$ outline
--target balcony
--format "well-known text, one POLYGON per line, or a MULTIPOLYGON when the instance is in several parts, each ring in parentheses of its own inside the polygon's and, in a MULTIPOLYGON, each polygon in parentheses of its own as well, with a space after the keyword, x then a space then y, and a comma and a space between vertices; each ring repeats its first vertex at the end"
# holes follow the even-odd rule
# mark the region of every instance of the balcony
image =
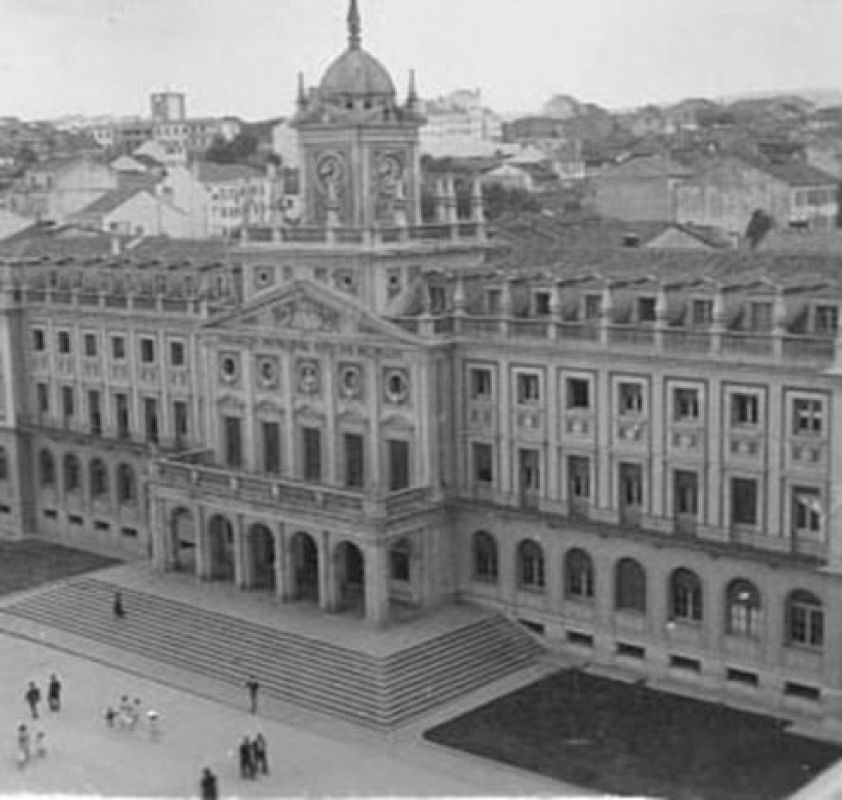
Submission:
POLYGON ((27 303, 42 305, 57 305, 82 309, 87 312, 94 308, 102 310, 131 310, 159 314, 176 314, 190 317, 205 318, 210 314, 207 305, 196 297, 172 296, 161 294, 148 294, 128 292, 94 292, 87 290, 77 290, 29 288, 24 291, 27 303))
POLYGON ((424 487, 407 489, 383 495, 272 476, 251 474, 219 466, 213 463, 213 451, 203 449, 156 461, 156 481, 164 487, 185 490, 191 494, 205 493, 217 500, 228 500, 304 513, 314 513, 333 518, 343 523, 371 524, 375 520, 391 521, 428 510, 431 504, 429 488, 424 487))

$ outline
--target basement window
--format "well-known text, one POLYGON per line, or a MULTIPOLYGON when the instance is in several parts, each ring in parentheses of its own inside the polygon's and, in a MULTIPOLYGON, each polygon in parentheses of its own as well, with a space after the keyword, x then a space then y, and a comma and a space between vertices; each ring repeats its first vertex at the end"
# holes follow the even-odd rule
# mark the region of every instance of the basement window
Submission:
POLYGON ((786 682, 784 686, 784 694, 787 696, 809 701, 814 702, 819 702, 821 698, 821 693, 819 688, 794 682, 786 682))
POLYGON ((726 679, 730 682, 739 684, 753 688, 757 688, 759 684, 759 679, 757 674, 753 672, 732 668, 728 668, 726 674, 726 679))

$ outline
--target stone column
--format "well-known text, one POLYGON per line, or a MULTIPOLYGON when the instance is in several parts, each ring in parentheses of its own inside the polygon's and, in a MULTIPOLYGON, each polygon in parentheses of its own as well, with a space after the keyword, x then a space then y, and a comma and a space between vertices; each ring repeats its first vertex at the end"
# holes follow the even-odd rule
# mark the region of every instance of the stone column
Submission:
POLYGON ((167 527, 165 502, 161 499, 155 499, 152 511, 151 529, 153 552, 153 562, 156 569, 164 571, 172 570, 174 563, 173 543, 167 527))
POLYGON ((318 561, 319 605, 322 610, 330 613, 336 609, 335 599, 334 574, 330 535, 328 531, 322 531, 318 541, 319 556, 318 561))
POLYGON ((285 525, 279 521, 273 534, 275 550, 275 581, 276 593, 282 602, 288 602, 291 596, 292 584, 292 577, 290 573, 291 561, 287 548, 285 525))
POLYGON ((250 588, 250 580, 248 560, 246 556, 246 533, 243 515, 237 514, 235 518, 234 529, 234 550, 235 584, 239 589, 246 589, 250 588))
POLYGON ((192 515, 194 520, 196 545, 195 564, 197 577, 201 580, 208 580, 210 576, 210 556, 208 544, 205 514, 204 509, 201 505, 197 504, 192 507, 192 515))
POLYGON ((368 623, 377 628, 385 627, 389 619, 389 593, 387 563, 387 552, 386 543, 381 541, 370 545, 366 549, 364 554, 365 562, 365 616, 368 623))

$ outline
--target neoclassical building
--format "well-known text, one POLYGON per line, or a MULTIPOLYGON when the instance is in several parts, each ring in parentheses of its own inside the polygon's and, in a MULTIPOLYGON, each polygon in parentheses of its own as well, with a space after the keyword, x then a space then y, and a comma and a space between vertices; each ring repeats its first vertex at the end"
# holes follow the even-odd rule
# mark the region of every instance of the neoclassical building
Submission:
POLYGON ((647 677, 667 677, 780 709, 795 708, 831 719, 842 716, 842 483, 842 354, 839 259, 732 252, 674 252, 627 248, 570 250, 537 268, 486 232, 478 188, 468 220, 458 218, 452 182, 440 183, 436 221, 421 220, 417 147, 421 118, 413 84, 401 102, 387 70, 362 48, 357 5, 351 2, 348 45, 313 90, 300 86, 296 122, 302 153, 304 217, 300 226, 244 230, 238 244, 142 242, 128 249, 60 238, 0 254, 0 531, 7 537, 34 535, 153 560, 156 566, 320 606, 326 614, 354 608, 374 625, 399 624, 398 608, 420 613, 449 602, 469 601, 500 610, 561 651, 647 677))

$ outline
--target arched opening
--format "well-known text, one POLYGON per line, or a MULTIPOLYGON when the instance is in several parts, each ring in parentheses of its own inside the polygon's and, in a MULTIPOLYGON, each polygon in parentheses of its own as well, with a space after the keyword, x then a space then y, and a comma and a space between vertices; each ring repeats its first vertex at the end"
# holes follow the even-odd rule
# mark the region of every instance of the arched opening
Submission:
POLYGON ((100 458, 95 458, 90 462, 89 473, 91 499, 106 499, 109 491, 108 480, 108 472, 105 464, 100 458))
POLYGON ((292 574, 293 582, 292 595, 295 600, 318 603, 319 599, 318 550, 316 543, 308 533, 298 531, 292 538, 290 545, 290 556, 292 560, 292 574))
POLYGON ((170 544, 172 548, 172 553, 174 569, 178 571, 196 572, 196 538, 195 521, 192 514, 188 509, 181 507, 174 510, 171 516, 170 531, 170 544))
POLYGON ((731 581, 726 588, 726 631, 732 635, 751 637, 758 637, 761 632, 761 603, 759 590, 752 582, 742 578, 738 578, 731 581))
POLYGON ((216 515, 210 521, 208 527, 208 548, 210 565, 209 576, 210 580, 233 581, 235 577, 234 556, 234 533, 232 523, 222 515, 216 515))
POLYGON ((79 458, 73 453, 65 455, 63 462, 63 480, 65 492, 75 492, 80 490, 81 484, 81 474, 79 458))
POLYGON ((271 530, 264 524, 254 524, 248 530, 248 547, 251 569, 251 588, 270 591, 274 591, 276 586, 276 551, 274 537, 271 530))
POLYGON ((42 486, 55 486, 55 462, 52 453, 46 449, 42 449, 39 455, 39 481, 42 486))
POLYGON ((498 579, 498 550, 496 541, 490 532, 480 530, 473 533, 473 579, 480 582, 491 583, 496 583, 498 579))
POLYGON ((703 618, 703 598, 702 585, 698 576, 692 571, 685 568, 678 568, 671 574, 669 585, 669 607, 671 620, 686 623, 700 623, 703 618))
POLYGON ((338 588, 338 602, 339 610, 353 610, 364 614, 365 584, 364 560, 362 553, 355 544, 346 541, 339 544, 335 551, 335 563, 338 588))
POLYGON ((544 560, 543 550, 539 544, 532 540, 522 540, 517 547, 517 585, 519 589, 528 591, 543 592, 545 587, 544 560))
POLYGON ((595 579, 593 562, 589 554, 580 548, 573 548, 566 553, 564 560, 564 580, 565 598, 570 599, 588 601, 594 600, 595 579))
POLYGON ((647 600, 646 573, 639 562, 631 558, 622 558, 617 563, 615 570, 615 610, 641 614, 646 614, 647 600))

